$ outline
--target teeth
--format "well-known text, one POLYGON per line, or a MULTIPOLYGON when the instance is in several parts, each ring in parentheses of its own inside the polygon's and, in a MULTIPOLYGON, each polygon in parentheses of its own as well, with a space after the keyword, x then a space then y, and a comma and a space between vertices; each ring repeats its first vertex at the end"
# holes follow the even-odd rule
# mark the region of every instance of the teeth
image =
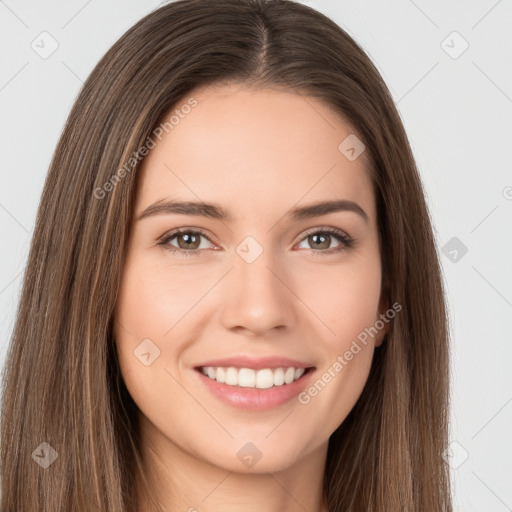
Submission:
POLYGON ((224 368, 220 367, 216 369, 216 374, 214 377, 217 381, 221 383, 225 383, 226 379, 226 371, 224 368))
POLYGON ((238 380, 237 384, 242 387, 255 387, 256 383, 256 373, 254 369, 241 368, 238 373, 238 380))
POLYGON ((264 389, 269 388, 273 386, 273 371, 270 369, 261 369, 256 374, 256 388, 260 389, 264 389))
POLYGON ((289 384, 294 381, 295 369, 293 368, 288 368, 285 373, 284 376, 284 378, 285 384, 289 384))
MULTIPOLYGON (((238 371, 234 368, 231 367, 226 370, 226 376, 225 383, 231 385, 238 385, 238 371)), ((217 379, 216 378, 216 369, 214 369, 214 376, 209 378, 217 379)))
POLYGON ((211 379, 221 383, 225 383, 229 385, 249 388, 266 389, 276 386, 280 386, 284 384, 289 384, 299 379, 305 372, 305 368, 292 368, 294 367, 271 369, 264 369, 256 370, 248 368, 239 368, 230 367, 226 368, 222 367, 202 367, 200 371, 211 379))
POLYGON ((280 386, 284 384, 285 380, 285 374, 283 368, 279 368, 274 371, 273 376, 273 384, 276 386, 280 386))
POLYGON ((295 371, 294 376, 294 380, 298 380, 304 373, 305 369, 303 368, 297 368, 295 371))

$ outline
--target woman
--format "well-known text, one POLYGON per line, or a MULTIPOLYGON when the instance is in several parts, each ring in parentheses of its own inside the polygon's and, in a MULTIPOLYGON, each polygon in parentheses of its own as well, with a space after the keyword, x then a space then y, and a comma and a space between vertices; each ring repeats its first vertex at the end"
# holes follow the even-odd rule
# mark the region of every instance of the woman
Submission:
POLYGON ((339 26, 315 10, 292 1, 236 0, 180 0, 155 10, 130 29, 104 56, 83 86, 61 136, 44 187, 4 378, 1 434, 2 510, 146 511, 173 510, 451 511, 448 469, 441 455, 447 443, 448 391, 448 331, 440 269, 421 183, 402 123, 383 80, 364 52, 339 26))

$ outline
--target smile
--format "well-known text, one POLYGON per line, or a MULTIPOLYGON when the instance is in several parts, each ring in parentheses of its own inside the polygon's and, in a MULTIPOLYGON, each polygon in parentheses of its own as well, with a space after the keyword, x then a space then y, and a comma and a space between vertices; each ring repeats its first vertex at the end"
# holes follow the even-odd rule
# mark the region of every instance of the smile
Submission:
MULTIPOLYGON (((239 366, 222 366, 220 361, 195 367, 195 374, 199 377, 200 383, 204 390, 229 406, 248 411, 266 411, 284 405, 295 399, 308 385, 315 374, 316 367, 296 366, 287 366, 292 362, 283 360, 276 364, 276 360, 253 362, 247 361, 239 366)), ((229 361, 233 364, 239 364, 241 358, 238 358, 236 363, 229 361)))
POLYGON ((300 379, 307 369, 303 368, 285 367, 272 369, 268 368, 259 369, 227 367, 215 367, 210 366, 206 367, 201 367, 200 370, 204 375, 215 381, 231 386, 235 386, 247 388, 266 389, 279 386, 288 385, 300 379))

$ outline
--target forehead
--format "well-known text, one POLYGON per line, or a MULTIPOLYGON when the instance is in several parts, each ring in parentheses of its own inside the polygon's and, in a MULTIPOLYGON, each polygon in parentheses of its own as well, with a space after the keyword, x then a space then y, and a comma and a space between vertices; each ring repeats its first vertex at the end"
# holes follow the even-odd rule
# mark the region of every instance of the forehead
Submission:
POLYGON ((376 215, 372 185, 366 165, 367 157, 364 151, 359 158, 350 161, 338 147, 346 138, 355 136, 353 128, 337 114, 317 99, 292 92, 274 89, 253 89, 243 85, 229 85, 196 89, 164 117, 164 123, 173 114, 172 129, 167 128, 145 158, 140 171, 136 208, 139 212, 152 202, 170 197, 185 200, 212 202, 224 205, 237 217, 273 217, 295 205, 323 200, 347 199, 359 203, 372 219, 376 215))

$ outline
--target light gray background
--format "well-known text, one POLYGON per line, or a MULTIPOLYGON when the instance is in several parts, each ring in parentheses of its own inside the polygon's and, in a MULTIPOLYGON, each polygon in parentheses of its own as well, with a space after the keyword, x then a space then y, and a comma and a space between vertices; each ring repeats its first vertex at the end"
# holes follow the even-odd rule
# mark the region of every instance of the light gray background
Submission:
MULTIPOLYGON (((425 0, 351 1, 303 1, 331 17, 360 43, 380 70, 396 101, 420 168, 436 229, 439 250, 441 254, 452 322, 452 372, 451 449, 445 454, 453 473, 455 510, 501 512, 512 509, 512 387, 511 382, 512 278, 512 177, 511 170, 512 150, 512 2, 508 0, 429 2, 425 0), (458 56, 467 41, 468 49, 458 56)), ((83 81, 106 50, 135 22, 160 4, 147 0, 62 0, 50 2, 0 0, 0 145, 1 163, 0 216, 1 233, 0 310, 0 363, 3 364, 12 328, 36 212, 50 159, 68 113, 83 81), (40 33, 46 31, 59 43, 56 51, 44 60, 30 45, 51 48, 51 41, 40 33)))

